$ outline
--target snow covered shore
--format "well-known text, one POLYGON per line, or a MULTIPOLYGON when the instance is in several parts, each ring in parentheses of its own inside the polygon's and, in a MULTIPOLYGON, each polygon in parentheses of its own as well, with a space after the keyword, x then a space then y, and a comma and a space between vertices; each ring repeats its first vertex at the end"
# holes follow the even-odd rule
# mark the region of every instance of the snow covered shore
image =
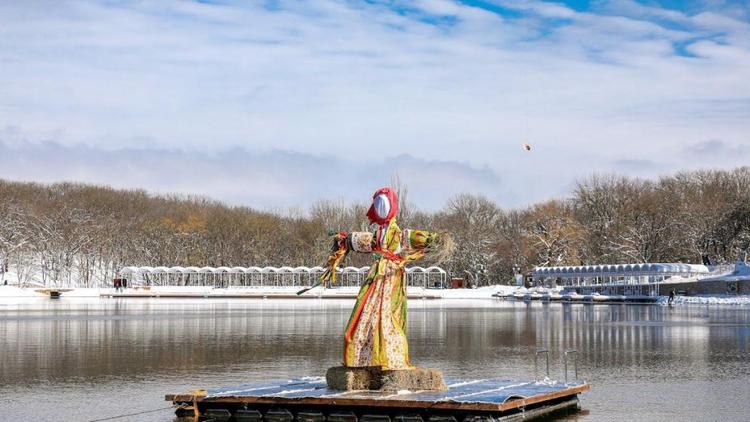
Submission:
POLYGON ((32 289, 24 289, 13 286, 0 286, 0 298, 25 297, 45 297, 41 294, 36 292, 32 289))
MULTIPOLYGON (((128 289, 118 292, 111 288, 76 288, 63 292, 63 298, 129 297, 148 297, 215 298, 272 298, 276 297, 288 299, 295 298, 299 287, 230 288, 226 289, 218 289, 210 287, 188 286, 154 286, 147 290, 141 289, 128 289)), ((549 293, 538 288, 532 289, 519 288, 514 286, 495 285, 473 289, 439 289, 409 288, 408 293, 411 298, 447 299, 495 299, 494 294, 508 295, 531 292, 549 293)), ((750 306, 750 295, 718 295, 714 296, 677 296, 672 305, 731 305, 750 306)), ((319 287, 306 292, 303 298, 352 298, 358 293, 358 287, 344 287, 329 289, 319 287)), ((46 293, 36 292, 37 288, 21 288, 13 286, 0 286, 0 299, 47 298, 46 293)), ((668 296, 659 296, 657 304, 665 306, 668 304, 668 296)))
MULTIPOLYGON (((75 288, 63 292, 62 296, 66 298, 88 298, 104 296, 145 297, 150 297, 180 295, 182 297, 208 298, 213 297, 265 297, 272 298, 276 296, 288 298, 296 295, 300 287, 292 287, 237 288, 219 289, 211 287, 191 286, 154 286, 147 289, 126 289, 119 292, 112 288, 75 288)), ((408 293, 410 297, 420 297, 440 299, 492 299, 494 294, 500 291, 509 292, 514 291, 516 287, 508 286, 489 286, 475 289, 427 289, 416 287, 408 287, 408 293)), ((325 289, 318 287, 304 294, 305 298, 314 297, 337 298, 335 297, 350 298, 356 295, 359 287, 343 287, 331 289, 325 289)), ((37 288, 20 288, 13 286, 0 286, 0 298, 29 298, 36 297, 40 298, 49 297, 44 293, 36 292, 37 288)))

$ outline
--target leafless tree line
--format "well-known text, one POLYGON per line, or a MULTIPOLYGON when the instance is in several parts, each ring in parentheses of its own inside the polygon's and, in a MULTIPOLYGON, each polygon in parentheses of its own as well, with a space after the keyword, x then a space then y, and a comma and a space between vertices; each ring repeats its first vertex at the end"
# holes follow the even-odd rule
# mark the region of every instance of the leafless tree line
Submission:
MULTIPOLYGON (((123 265, 176 266, 279 266, 318 265, 324 261, 329 245, 328 231, 367 229, 365 203, 347 204, 340 201, 319 201, 305 213, 268 213, 245 207, 233 207, 202 197, 148 195, 144 190, 116 190, 105 187, 68 183, 49 185, 0 181, 0 261, 17 273, 20 281, 57 285, 96 286, 109 283, 123 265)), ((577 265, 597 263, 679 262, 700 263, 705 256, 719 264, 733 261, 750 241, 750 167, 743 167, 728 171, 690 171, 650 181, 613 175, 593 176, 579 182, 569 198, 546 201, 521 209, 504 209, 485 197, 468 194, 457 195, 437 212, 422 212, 405 198, 399 219, 401 226, 451 232, 458 246, 450 262, 441 264, 455 277, 461 277, 476 285, 508 282, 516 271, 526 272, 536 265, 577 265)), ((351 265, 368 265, 370 257, 351 256, 351 265)), ((407 187, 396 179, 397 187, 406 198, 407 187)))

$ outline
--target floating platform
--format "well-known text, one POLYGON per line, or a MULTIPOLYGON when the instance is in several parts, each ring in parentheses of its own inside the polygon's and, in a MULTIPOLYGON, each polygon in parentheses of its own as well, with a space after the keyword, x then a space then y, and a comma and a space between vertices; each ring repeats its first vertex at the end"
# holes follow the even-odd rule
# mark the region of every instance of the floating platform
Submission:
POLYGON ((597 303, 633 303, 640 304, 653 303, 657 302, 658 297, 654 296, 640 295, 614 295, 588 294, 584 295, 575 293, 566 293, 562 295, 562 300, 568 302, 597 303))
POLYGON ((35 289, 35 292, 48 295, 51 299, 59 299, 62 294, 62 293, 74 290, 71 288, 42 288, 40 289, 35 289))
POLYGON ((462 380, 447 380, 448 391, 387 392, 375 391, 342 391, 328 389, 324 377, 307 377, 298 379, 247 384, 235 387, 193 391, 181 394, 168 394, 165 399, 177 405, 177 416, 196 416, 203 420, 227 421, 310 422, 425 422, 500 421, 523 420, 560 413, 578 411, 578 395, 591 387, 586 382, 520 381, 496 379, 462 380))

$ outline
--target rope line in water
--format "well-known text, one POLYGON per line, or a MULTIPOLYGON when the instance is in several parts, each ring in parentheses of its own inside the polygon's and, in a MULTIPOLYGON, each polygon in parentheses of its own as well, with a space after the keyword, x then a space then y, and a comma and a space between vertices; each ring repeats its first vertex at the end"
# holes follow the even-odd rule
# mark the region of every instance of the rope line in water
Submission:
POLYGON ((167 406, 169 407, 164 407, 156 409, 143 411, 135 413, 125 414, 105 418, 89 420, 88 422, 96 422, 107 421, 122 418, 156 412, 174 408, 174 406, 167 406))

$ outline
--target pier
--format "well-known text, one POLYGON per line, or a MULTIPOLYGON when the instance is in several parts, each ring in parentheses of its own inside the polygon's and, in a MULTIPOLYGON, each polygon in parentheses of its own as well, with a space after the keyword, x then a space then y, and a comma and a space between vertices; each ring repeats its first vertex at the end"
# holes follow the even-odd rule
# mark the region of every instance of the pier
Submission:
POLYGON ((71 288, 43 288, 41 289, 35 289, 36 292, 48 295, 51 299, 59 299, 62 294, 62 293, 74 290, 71 288))
POLYGON ((595 293, 585 294, 579 294, 574 291, 546 293, 533 292, 519 293, 495 294, 492 296, 501 299, 528 302, 534 301, 551 302, 599 304, 626 303, 640 304, 657 302, 658 296, 636 295, 612 295, 595 293))

